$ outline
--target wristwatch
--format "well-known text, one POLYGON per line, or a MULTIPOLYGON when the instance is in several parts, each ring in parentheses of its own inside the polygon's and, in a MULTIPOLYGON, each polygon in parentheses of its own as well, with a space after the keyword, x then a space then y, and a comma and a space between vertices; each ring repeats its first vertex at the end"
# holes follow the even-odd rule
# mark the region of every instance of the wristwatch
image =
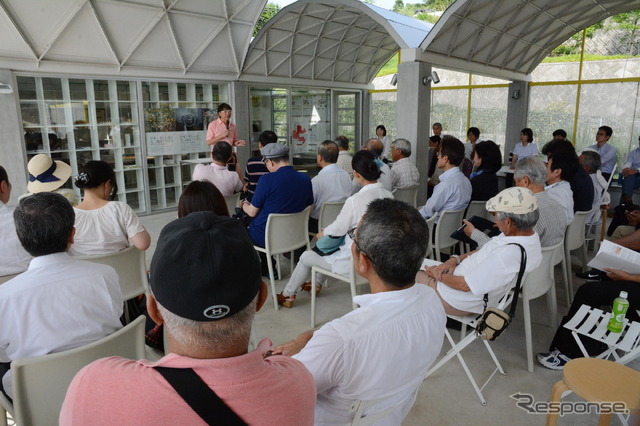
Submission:
POLYGON ((453 254, 450 256, 450 260, 452 257, 456 262, 456 266, 460 264, 461 260, 460 261, 460 256, 455 254, 453 254))

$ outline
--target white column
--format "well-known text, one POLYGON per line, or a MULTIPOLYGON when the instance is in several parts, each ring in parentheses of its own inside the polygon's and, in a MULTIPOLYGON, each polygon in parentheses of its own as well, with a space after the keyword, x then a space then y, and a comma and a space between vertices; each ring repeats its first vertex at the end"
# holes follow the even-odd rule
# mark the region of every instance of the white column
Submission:
MULTIPOLYGON (((505 140, 504 159, 505 163, 508 160, 509 154, 520 140, 519 138, 520 132, 523 128, 527 127, 527 121, 529 102, 529 87, 527 81, 515 81, 509 84, 509 90, 507 102, 507 120, 505 140)), ((544 143, 545 141, 537 141, 544 143)))

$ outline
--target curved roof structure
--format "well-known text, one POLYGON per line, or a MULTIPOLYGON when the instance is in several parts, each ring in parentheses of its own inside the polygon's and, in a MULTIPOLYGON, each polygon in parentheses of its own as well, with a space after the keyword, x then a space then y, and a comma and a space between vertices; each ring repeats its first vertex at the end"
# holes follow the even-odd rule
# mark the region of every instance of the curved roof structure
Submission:
POLYGON ((151 75, 204 78, 238 78, 247 51, 254 26, 267 0, 5 0, 0 0, 0 60, 4 66, 23 71, 54 71, 89 72, 147 76, 151 75))
POLYGON ((252 42, 243 67, 243 75, 250 77, 254 76, 335 82, 368 84, 380 69, 399 48, 417 48, 434 25, 355 0, 300 0, 283 9, 266 24, 252 42))
POLYGON ((443 67, 507 78, 525 79, 552 50, 577 32, 610 16, 640 8, 640 0, 573 0, 569 1, 547 0, 497 0, 491 1, 457 0, 445 12, 421 45, 424 60, 443 67))

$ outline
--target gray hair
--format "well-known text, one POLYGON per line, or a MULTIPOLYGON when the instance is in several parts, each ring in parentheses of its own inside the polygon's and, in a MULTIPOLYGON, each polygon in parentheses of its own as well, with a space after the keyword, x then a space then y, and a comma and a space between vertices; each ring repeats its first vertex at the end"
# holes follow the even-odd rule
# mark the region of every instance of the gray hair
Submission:
POLYGON ((519 214, 504 212, 497 212, 497 217, 499 220, 503 220, 507 218, 511 219, 515 227, 519 230, 528 230, 533 228, 536 224, 539 218, 539 210, 537 209, 531 212, 523 214, 519 214))
POLYGON ((600 168, 602 164, 600 154, 595 151, 590 150, 586 150, 581 153, 579 158, 580 164, 584 167, 588 167, 590 174, 596 173, 600 168))
POLYGON ((401 288, 414 283, 416 274, 420 268, 426 254, 429 236, 428 227, 425 221, 416 209, 401 201, 385 198, 373 200, 369 205, 355 235, 357 250, 361 248, 372 263, 376 273, 389 288, 401 288))
POLYGON ((66 252, 69 240, 75 220, 75 213, 69 201, 62 195, 50 192, 41 192, 23 198, 14 212, 14 218, 17 235, 24 249, 33 256, 42 256, 55 253, 66 252))
POLYGON ((318 147, 318 154, 325 162, 330 163, 336 163, 338 159, 339 154, 339 150, 337 144, 330 140, 324 140, 318 147))
POLYGON ((401 138, 399 138, 394 141, 392 145, 397 149, 401 151, 403 156, 406 157, 410 157, 412 152, 411 148, 411 144, 408 140, 401 138))
POLYGON ((251 327, 256 311, 257 297, 257 295, 248 306, 230 317, 215 321, 197 321, 181 317, 171 312, 163 306, 156 299, 156 304, 166 326, 168 331, 176 341, 183 345, 199 350, 206 350, 215 347, 223 347, 228 346, 230 342, 235 342, 243 340, 249 340, 251 332, 251 327))
POLYGON ((524 158, 517 161, 514 173, 514 179, 522 179, 525 175, 530 179, 531 183, 537 186, 545 186, 546 184, 547 173, 545 165, 541 160, 534 156, 531 156, 524 158))

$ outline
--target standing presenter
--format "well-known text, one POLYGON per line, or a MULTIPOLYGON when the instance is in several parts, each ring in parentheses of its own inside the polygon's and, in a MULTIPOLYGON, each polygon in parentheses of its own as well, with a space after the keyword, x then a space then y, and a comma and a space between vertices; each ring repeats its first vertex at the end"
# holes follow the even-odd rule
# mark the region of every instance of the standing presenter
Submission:
POLYGON ((233 154, 229 162, 228 167, 229 170, 234 171, 237 163, 236 146, 244 146, 246 142, 237 138, 237 134, 236 127, 230 120, 232 113, 232 109, 230 105, 226 103, 221 103, 217 109, 218 119, 210 123, 207 130, 206 143, 211 147, 211 151, 213 154, 213 147, 217 142, 224 141, 229 143, 233 147, 233 154))

